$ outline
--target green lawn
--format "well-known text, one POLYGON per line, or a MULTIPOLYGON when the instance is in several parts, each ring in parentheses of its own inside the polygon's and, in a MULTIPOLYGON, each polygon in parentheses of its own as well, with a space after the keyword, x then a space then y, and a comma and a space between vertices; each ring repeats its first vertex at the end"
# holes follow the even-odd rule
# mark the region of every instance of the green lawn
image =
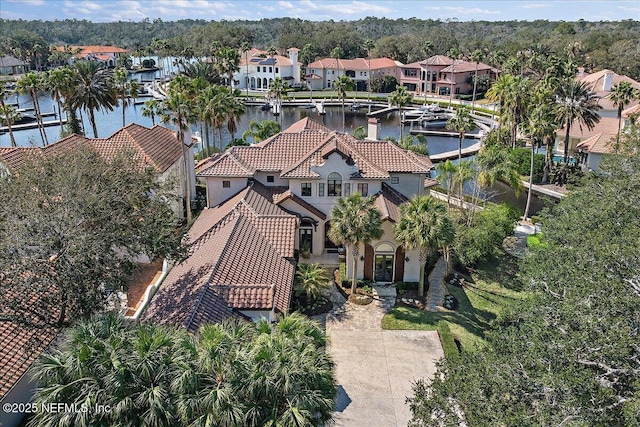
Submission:
POLYGON ((521 285, 516 277, 517 269, 517 260, 508 255, 504 255, 501 259, 482 265, 469 276, 463 276, 468 281, 464 288, 456 286, 448 286, 449 293, 455 296, 459 304, 458 310, 450 312, 430 312, 404 307, 396 307, 382 319, 382 329, 438 330, 438 322, 444 320, 448 322, 452 333, 460 342, 463 348, 467 350, 477 348, 484 343, 484 333, 503 308, 512 302, 526 297, 526 293, 521 291, 521 285))

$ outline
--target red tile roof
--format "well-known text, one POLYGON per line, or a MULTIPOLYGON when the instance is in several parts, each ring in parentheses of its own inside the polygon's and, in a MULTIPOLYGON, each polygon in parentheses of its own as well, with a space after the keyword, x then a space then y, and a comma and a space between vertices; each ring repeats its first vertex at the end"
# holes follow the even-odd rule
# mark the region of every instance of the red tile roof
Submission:
POLYGON ((404 65, 389 58, 373 58, 369 61, 365 58, 343 59, 339 58, 339 59, 327 57, 325 58, 319 59, 307 65, 307 69, 330 69, 353 70, 367 70, 369 69, 374 70, 388 68, 392 68, 398 66, 404 65))
POLYGON ((586 139, 578 144, 577 147, 579 150, 591 153, 606 154, 612 153, 614 150, 615 139, 615 135, 600 133, 586 139))
MULTIPOLYGON (((441 72, 449 72, 453 71, 455 73, 471 72, 475 72, 476 68, 476 62, 469 62, 461 60, 455 60, 453 65, 450 65, 442 69, 441 72)), ((477 70, 480 71, 494 68, 489 65, 482 63, 477 63, 477 70)))
POLYGON ((434 65, 438 66, 443 65, 449 65, 453 63, 452 59, 446 56, 442 55, 435 55, 431 57, 422 62, 427 65, 434 65))
POLYGON ((432 164, 427 156, 421 156, 401 148, 389 141, 360 141, 349 135, 331 131, 315 121, 306 118, 301 120, 282 132, 258 144, 247 147, 233 147, 201 169, 198 176, 252 177, 256 171, 280 172, 282 178, 318 178, 318 173, 313 170, 313 166, 322 164, 327 155, 336 151, 352 160, 357 168, 353 176, 365 179, 389 179, 389 172, 426 173, 432 168, 432 164))
POLYGON ((0 326, 0 401, 2 401, 6 395, 16 383, 27 371, 34 361, 38 358, 40 354, 53 340, 57 336, 58 330, 50 327, 46 328, 34 328, 28 327, 9 321, 1 320, 0 326))
POLYGON ((385 183, 383 183, 381 191, 376 194, 375 199, 375 207, 381 212, 383 221, 388 220, 394 223, 400 218, 400 205, 408 201, 409 199, 385 183))
POLYGON ((92 139, 75 134, 51 144, 44 148, 34 147, 21 147, 0 150, 0 160, 12 171, 17 171, 25 162, 29 155, 40 154, 45 156, 54 155, 79 147, 92 147, 104 158, 108 161, 112 160, 118 153, 129 149, 133 154, 133 158, 142 166, 149 166, 153 168, 159 173, 163 173, 182 157, 182 148, 173 131, 158 125, 151 128, 132 123, 106 138, 92 139))
POLYGON ((293 256, 298 219, 276 205, 272 200, 284 190, 280 187, 266 187, 256 181, 251 181, 250 185, 217 207, 203 211, 193 225, 187 237, 191 246, 188 258, 173 268, 143 314, 143 319, 183 326, 192 331, 197 329, 201 324, 239 315, 232 309, 252 309, 286 311, 290 302, 295 266, 293 256))
MULTIPOLYGON (((590 130, 584 125, 580 126, 578 122, 575 120, 570 129, 570 137, 586 139, 598 134, 603 134, 613 136, 617 135, 618 129, 618 119, 615 117, 600 117, 599 122, 595 124, 594 128, 590 130)), ((557 131, 557 135, 564 138, 566 131, 564 127, 557 131)))

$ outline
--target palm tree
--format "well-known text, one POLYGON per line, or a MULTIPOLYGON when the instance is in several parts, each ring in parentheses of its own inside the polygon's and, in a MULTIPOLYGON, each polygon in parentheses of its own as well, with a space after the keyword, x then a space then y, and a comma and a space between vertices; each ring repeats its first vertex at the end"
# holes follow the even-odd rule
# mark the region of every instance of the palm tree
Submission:
POLYGON ((61 132, 63 131, 62 110, 62 97, 66 99, 72 90, 74 77, 71 68, 65 67, 63 68, 56 68, 49 71, 47 77, 47 88, 53 98, 55 99, 58 106, 59 121, 61 132))
POLYGON ((424 296, 425 270, 428 256, 438 249, 444 249, 447 268, 449 264, 448 247, 452 244, 454 237, 453 223, 448 214, 447 209, 442 203, 428 196, 417 196, 400 206, 400 219, 394 225, 394 231, 396 239, 401 242, 405 249, 410 250, 419 248, 420 275, 418 291, 420 297, 424 296))
POLYGON ((346 96, 346 92, 353 89, 353 81, 349 77, 345 76, 339 76, 337 80, 334 81, 336 91, 337 91, 339 96, 341 100, 342 110, 342 132, 345 133, 345 110, 344 101, 346 96))
POLYGON ((137 80, 128 80, 127 75, 127 70, 123 68, 117 68, 115 71, 112 84, 122 105, 122 126, 124 127, 126 123, 126 107, 132 104, 137 96, 139 86, 137 80))
POLYGON ((177 138, 180 142, 182 148, 184 175, 185 198, 187 217, 187 223, 191 223, 192 218, 191 209, 191 188, 189 168, 189 163, 187 157, 188 152, 184 139, 184 130, 188 130, 188 126, 194 119, 194 110, 191 99, 186 96, 182 91, 172 90, 167 98, 163 100, 163 112, 160 119, 164 123, 172 123, 177 129, 177 138))
POLYGON ((247 42, 243 42, 241 46, 241 51, 244 53, 245 57, 245 61, 246 71, 245 75, 246 95, 248 99, 249 93, 249 66, 248 53, 251 49, 251 44, 247 42))
POLYGON ((367 55, 368 75, 367 73, 368 79, 367 87, 368 95, 368 101, 370 104, 371 98, 371 85, 370 87, 371 79, 371 71, 370 67, 371 51, 375 46, 374 42, 370 39, 367 39, 364 44, 364 46, 367 51, 367 55))
POLYGON ((330 57, 335 58, 336 62, 336 72, 339 77, 340 75, 340 70, 339 61, 342 57, 344 53, 341 47, 340 46, 336 46, 331 50, 330 57))
POLYGON ((322 296, 322 291, 330 286, 329 276, 324 268, 315 262, 314 264, 300 264, 297 271, 294 289, 297 296, 305 295, 309 303, 317 300, 322 296))
POLYGON ((544 138, 551 132, 555 132, 556 127, 553 121, 549 120, 551 113, 550 108, 542 102, 530 113, 528 124, 528 128, 531 139, 530 174, 529 179, 529 185, 526 204, 523 216, 524 221, 529 217, 529 212, 532 193, 534 169, 534 156, 536 148, 542 145, 544 138))
POLYGON ((93 61, 79 61, 74 64, 75 68, 77 81, 71 99, 71 108, 83 108, 88 114, 90 123, 92 127, 94 138, 98 138, 98 134, 95 117, 95 110, 103 110, 112 111, 118 104, 117 96, 111 82, 111 72, 105 68, 103 64, 93 61))
POLYGON ((406 86, 400 86, 396 87, 396 90, 389 94, 389 98, 388 99, 390 104, 399 108, 399 140, 403 140, 403 135, 402 131, 403 127, 403 107, 411 104, 412 100, 412 95, 407 92, 406 86))
POLYGON ((161 115, 162 111, 161 106, 161 102, 155 99, 151 99, 144 102, 144 104, 141 109, 142 116, 151 118, 153 127, 155 125, 155 117, 161 115))
POLYGON ((634 99, 634 89, 629 82, 623 81, 615 85, 612 90, 608 96, 613 104, 617 108, 618 124, 618 130, 616 142, 619 144, 622 119, 622 112, 626 106, 634 99))
POLYGON ((414 135, 407 135, 403 137, 401 141, 392 141, 397 143, 397 145, 406 150, 408 150, 418 154, 424 155, 428 155, 428 149, 426 137, 422 134, 414 135))
POLYGON ((282 98, 285 92, 287 85, 285 81, 281 77, 277 77, 269 82, 269 95, 275 99, 279 102, 282 98))
POLYGON ((474 122, 470 115, 469 110, 465 107, 461 106, 456 110, 456 114, 447 121, 446 128, 450 130, 453 130, 458 133, 459 141, 458 159, 458 163, 460 163, 462 158, 461 154, 462 148, 462 143, 464 139, 465 134, 475 126, 474 122))
POLYGON ((329 239, 336 244, 343 244, 352 255, 352 280, 351 293, 355 295, 357 284, 357 263, 361 244, 369 244, 372 240, 379 239, 383 233, 381 226, 382 221, 380 212, 375 207, 375 199, 371 196, 367 197, 363 197, 357 192, 345 198, 340 197, 331 212, 331 225, 328 234, 329 239))
POLYGON ((239 99, 232 91, 226 91, 224 96, 227 116, 227 130, 229 131, 231 138, 231 144, 236 140, 235 135, 238 129, 237 124, 238 119, 246 112, 245 104, 241 101, 239 99))
POLYGON ((44 146, 48 145, 47 136, 42 123, 42 117, 39 105, 38 95, 38 91, 43 88, 42 74, 33 72, 29 72, 18 79, 16 83, 16 92, 24 94, 29 94, 32 100, 34 108, 34 112, 41 137, 43 145, 44 146))
POLYGON ((3 120, 7 125, 10 137, 11 144, 12 148, 17 146, 13 132, 12 125, 19 117, 18 113, 10 106, 5 103, 4 99, 6 92, 6 87, 4 84, 0 84, 0 107, 2 110, 3 120))
POLYGON ((454 184, 454 179, 458 171, 457 165, 449 160, 445 160, 447 161, 438 163, 435 170, 439 173, 437 179, 441 184, 446 185, 447 191, 447 205, 450 206, 450 200, 452 191, 454 184))
POLYGON ((473 83, 472 110, 472 112, 475 112, 475 106, 477 86, 478 74, 478 67, 479 63, 483 60, 484 56, 484 52, 480 49, 476 49, 471 55, 471 59, 475 64, 475 69, 473 83))
POLYGON ((275 57, 277 54, 277 48, 276 50, 275 46, 271 45, 267 50, 268 55, 273 59, 273 66, 272 64, 273 75, 274 81, 276 77, 275 74, 275 64, 276 62, 275 57))
POLYGON ((515 76, 505 73, 498 78, 487 92, 486 97, 493 101, 498 101, 500 104, 500 109, 501 125, 510 124, 511 136, 511 144, 512 148, 516 148, 517 138, 517 130, 520 123, 524 118, 528 103, 530 102, 531 88, 531 82, 527 77, 521 76, 515 76))
POLYGON ((233 89, 233 74, 240 70, 239 64, 240 62, 240 55, 238 50, 232 48, 224 47, 217 50, 215 54, 216 58, 215 64, 218 71, 221 75, 227 75, 229 82, 229 87, 233 89))
POLYGON ((560 86, 556 98, 556 116, 561 123, 565 126, 564 151, 564 164, 566 165, 568 161, 568 157, 570 130, 574 120, 581 129, 583 124, 590 130, 594 128, 595 124, 599 122, 600 118, 598 112, 601 108, 598 103, 598 99, 595 93, 590 90, 586 83, 577 81, 573 79, 569 79, 560 86))
POLYGON ((281 127, 279 123, 275 121, 271 120, 266 120, 259 122, 252 120, 249 125, 249 128, 242 134, 242 138, 245 139, 248 137, 251 137, 255 143, 262 141, 280 132, 281 131, 281 127))

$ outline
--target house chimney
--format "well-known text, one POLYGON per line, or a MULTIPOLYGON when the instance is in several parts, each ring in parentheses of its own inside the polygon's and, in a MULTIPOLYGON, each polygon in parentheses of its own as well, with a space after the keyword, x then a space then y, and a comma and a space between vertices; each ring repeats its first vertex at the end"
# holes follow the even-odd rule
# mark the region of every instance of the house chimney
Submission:
POLYGON ((368 121, 368 125, 367 140, 377 141, 378 140, 379 130, 380 126, 378 118, 369 118, 368 121))
POLYGON ((612 85, 613 81, 614 73, 609 71, 604 73, 603 84, 602 90, 607 92, 611 90, 612 85))

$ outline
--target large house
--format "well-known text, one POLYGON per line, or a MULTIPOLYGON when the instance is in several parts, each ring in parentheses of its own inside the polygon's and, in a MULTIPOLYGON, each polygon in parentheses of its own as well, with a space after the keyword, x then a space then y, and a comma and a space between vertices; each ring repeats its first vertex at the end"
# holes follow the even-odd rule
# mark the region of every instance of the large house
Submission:
POLYGON ((270 82, 277 77, 282 78, 290 86, 300 84, 300 64, 298 61, 298 55, 299 49, 295 48, 288 49, 288 57, 276 54, 272 56, 266 51, 254 48, 245 52, 241 52, 239 71, 235 72, 233 76, 233 87, 237 89, 246 89, 264 91, 268 90, 270 82))
MULTIPOLYGON (((581 154, 580 159, 581 165, 588 169, 597 170, 598 166, 603 154, 607 154, 613 152, 613 145, 612 141, 615 141, 618 131, 618 126, 619 122, 617 117, 601 117, 598 123, 590 130, 585 125, 580 125, 577 121, 572 124, 569 137, 569 154, 574 155, 581 154)), ((560 156, 564 154, 564 141, 566 133, 566 126, 557 131, 556 136, 556 141, 554 149, 554 154, 560 156)))
POLYGON ((369 131, 372 139, 360 141, 348 134, 337 133, 306 117, 276 135, 252 146, 238 146, 216 155, 199 165, 198 177, 207 183, 207 207, 195 222, 188 235, 191 251, 187 260, 173 268, 141 317, 155 322, 176 324, 194 331, 201 323, 239 316, 254 319, 261 317, 273 320, 288 308, 295 271, 294 250, 307 249, 313 256, 334 257, 338 265, 338 248, 327 236, 331 221, 331 211, 338 199, 356 192, 375 197, 376 208, 382 213, 384 236, 361 248, 362 260, 356 276, 378 282, 419 281, 418 253, 414 250, 406 253, 394 237, 392 226, 399 216, 399 206, 411 196, 425 194, 434 183, 429 177, 432 166, 429 158, 400 148, 392 142, 376 140, 377 122, 373 118, 369 131))
POLYGON ((491 80, 497 76, 497 70, 487 64, 471 62, 460 60, 455 60, 443 55, 435 55, 423 61, 402 65, 400 84, 407 86, 408 90, 421 94, 449 96, 452 87, 454 95, 465 94, 473 92, 473 78, 477 70, 478 77, 487 75, 491 80))
MULTIPOLYGON (((174 132, 164 127, 157 125, 151 128, 132 123, 106 138, 89 138, 75 134, 44 147, 9 147, 0 148, 0 175, 19 172, 20 167, 27 161, 30 156, 37 155, 50 156, 77 147, 93 147, 105 160, 110 160, 118 153, 127 149, 141 166, 152 167, 158 175, 158 179, 162 182, 173 180, 175 187, 174 191, 177 196, 184 198, 186 193, 184 184, 184 161, 182 148, 174 132)), ((194 165, 192 148, 185 145, 184 150, 187 154, 187 167, 189 171, 194 171, 194 165)), ((195 174, 191 173, 189 179, 191 190, 191 195, 195 195, 195 174)), ((175 205, 174 210, 178 218, 183 218, 183 210, 181 206, 175 205)), ((188 132, 184 139, 191 138, 188 132)))
MULTIPOLYGON (((591 91, 595 92, 599 99, 598 104, 606 111, 615 111, 617 108, 610 99, 609 96, 616 85, 622 82, 628 82, 635 90, 640 90, 640 82, 636 81, 629 77, 624 75, 620 75, 610 70, 606 69, 590 74, 586 73, 581 70, 576 77, 576 79, 586 84, 591 91)), ((626 107, 631 107, 638 104, 638 100, 634 99, 626 107)))
POLYGON ((117 61, 122 55, 126 55, 128 51, 119 47, 107 45, 108 46, 93 45, 91 46, 57 46, 55 49, 62 52, 72 52, 73 54, 69 61, 71 64, 74 61, 79 59, 99 62, 104 63, 106 67, 111 68, 115 67, 117 65, 117 61))
POLYGON ((348 76, 354 83, 354 89, 358 91, 366 91, 369 75, 372 79, 381 76, 393 76, 399 83, 400 79, 400 71, 401 63, 388 58, 375 58, 371 59, 361 58, 350 59, 330 58, 323 58, 308 64, 304 78, 309 88, 313 90, 329 89, 335 87, 335 81, 341 76, 348 76))

